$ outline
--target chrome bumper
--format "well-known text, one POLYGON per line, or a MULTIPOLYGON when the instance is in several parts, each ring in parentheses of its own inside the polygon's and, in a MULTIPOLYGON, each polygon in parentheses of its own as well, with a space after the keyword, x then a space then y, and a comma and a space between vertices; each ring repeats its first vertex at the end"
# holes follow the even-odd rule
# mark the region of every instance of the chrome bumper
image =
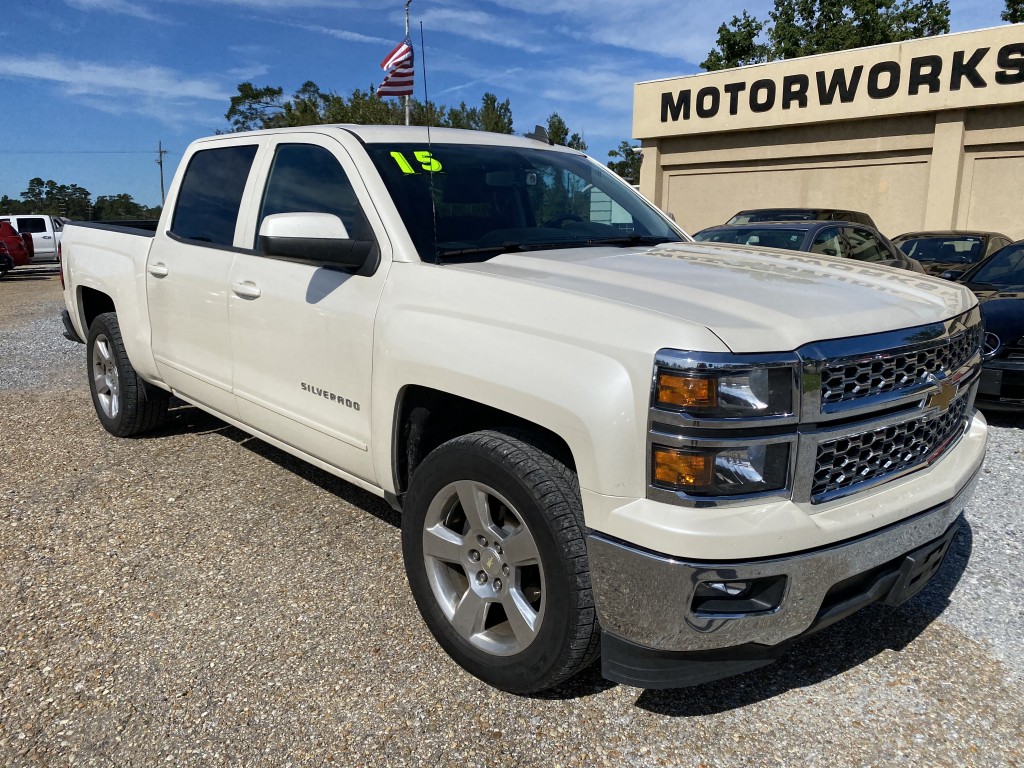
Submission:
POLYGON ((594 533, 587 540, 592 582, 598 614, 603 631, 640 647, 669 652, 700 652, 750 644, 774 646, 801 634, 813 626, 828 607, 825 599, 834 585, 890 563, 943 536, 956 521, 972 495, 981 467, 952 499, 915 516, 865 536, 814 551, 755 561, 709 563, 684 561, 647 552, 594 533), (747 581, 785 576, 785 588, 777 608, 742 614, 702 613, 693 609, 695 591, 700 583, 747 581))

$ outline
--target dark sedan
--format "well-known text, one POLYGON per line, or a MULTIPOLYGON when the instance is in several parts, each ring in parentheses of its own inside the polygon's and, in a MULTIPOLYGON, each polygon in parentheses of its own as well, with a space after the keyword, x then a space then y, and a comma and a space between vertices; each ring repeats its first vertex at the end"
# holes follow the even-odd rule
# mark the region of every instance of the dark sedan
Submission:
POLYGON ((1003 410, 1024 410, 1024 240, 1003 248, 981 264, 966 273, 961 280, 978 296, 985 326, 984 349, 986 359, 983 368, 977 403, 982 409, 1003 410))
POLYGON ((749 246, 778 248, 846 258, 920 272, 924 271, 917 261, 905 255, 875 229, 854 222, 800 221, 716 226, 705 229, 695 234, 694 239, 699 242, 725 243, 749 246))
POLYGON ((911 232, 903 234, 893 239, 892 243, 908 256, 920 262, 927 273, 954 279, 1012 242, 1010 238, 997 232, 951 230, 945 231, 911 232))

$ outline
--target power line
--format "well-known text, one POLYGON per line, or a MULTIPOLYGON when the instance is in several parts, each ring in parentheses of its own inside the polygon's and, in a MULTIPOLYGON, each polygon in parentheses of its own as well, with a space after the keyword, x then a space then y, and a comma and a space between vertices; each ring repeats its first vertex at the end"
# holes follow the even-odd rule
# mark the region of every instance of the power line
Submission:
MULTIPOLYGON (((153 154, 153 150, 14 150, 0 149, 0 154, 149 154, 153 154)), ((177 154, 164 150, 163 154, 177 154)))

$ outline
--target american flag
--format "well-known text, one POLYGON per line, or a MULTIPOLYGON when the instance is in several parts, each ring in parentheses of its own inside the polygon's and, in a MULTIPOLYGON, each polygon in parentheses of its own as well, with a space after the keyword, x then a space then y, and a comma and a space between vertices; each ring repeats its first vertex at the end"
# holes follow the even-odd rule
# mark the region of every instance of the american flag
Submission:
POLYGON ((413 52, 411 38, 407 36, 404 40, 397 45, 382 61, 380 65, 383 70, 387 71, 406 61, 412 62, 413 58, 413 52))
POLYGON ((377 91, 377 96, 402 96, 413 95, 414 60, 411 40, 408 36, 403 40, 381 61, 381 68, 388 72, 383 82, 377 91))
POLYGON ((377 90, 377 96, 405 96, 413 94, 414 84, 414 69, 412 61, 398 65, 390 72, 389 72, 381 85, 377 90))

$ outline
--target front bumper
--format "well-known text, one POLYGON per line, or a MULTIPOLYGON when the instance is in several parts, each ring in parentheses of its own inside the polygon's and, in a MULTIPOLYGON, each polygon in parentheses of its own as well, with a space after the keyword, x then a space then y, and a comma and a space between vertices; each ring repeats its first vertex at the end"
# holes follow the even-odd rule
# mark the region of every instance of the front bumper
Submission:
POLYGON ((777 658, 793 639, 817 630, 875 601, 897 605, 917 593, 934 576, 959 526, 960 514, 972 495, 978 476, 977 471, 950 500, 905 520, 860 537, 820 549, 780 557, 738 562, 701 562, 676 559, 641 550, 595 533, 588 537, 588 551, 599 618, 603 629, 602 672, 610 679, 647 688, 680 687, 702 683, 762 666, 777 658), (769 585, 759 606, 736 602, 743 610, 728 612, 728 602, 717 601, 712 612, 701 608, 712 604, 698 599, 698 585, 709 583, 746 583, 769 585))

